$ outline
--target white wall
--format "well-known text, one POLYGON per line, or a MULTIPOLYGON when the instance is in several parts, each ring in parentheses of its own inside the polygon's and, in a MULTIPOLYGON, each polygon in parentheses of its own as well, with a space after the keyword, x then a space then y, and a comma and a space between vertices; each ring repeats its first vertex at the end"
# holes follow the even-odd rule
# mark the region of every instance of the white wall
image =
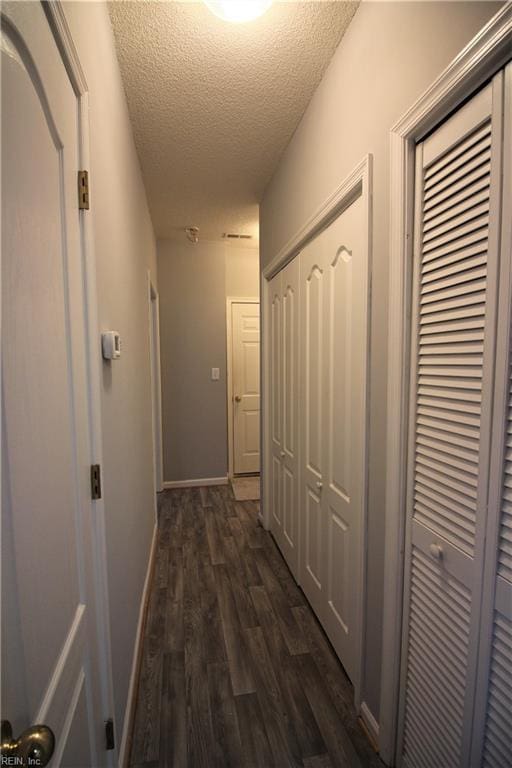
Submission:
POLYGON ((225 246, 226 282, 226 297, 254 298, 259 296, 259 253, 257 248, 241 246, 237 244, 229 243, 225 246))
POLYGON ((259 297, 259 250, 222 242, 203 241, 195 246, 183 239, 179 241, 158 240, 158 265, 159 281, 164 481, 226 477, 228 472, 227 421, 227 392, 226 297, 259 297), (211 367, 220 367, 220 381, 211 381, 211 367))
POLYGON ((110 364, 103 363, 102 404, 104 465, 103 472, 108 568, 108 582, 117 746, 121 739, 139 610, 154 524, 152 450, 151 400, 147 290, 147 271, 148 267, 156 284, 156 253, 154 236, 120 76, 106 3, 65 2, 65 11, 85 74, 90 94, 91 159, 89 170, 91 183, 91 216, 93 220, 100 330, 115 329, 121 333, 123 347, 121 359, 110 364))
POLYGON ((362 2, 350 25, 277 168, 260 207, 261 263, 266 265, 367 153, 374 155, 373 271, 370 446, 367 633, 365 651, 365 677, 362 695, 378 720, 380 688, 385 481, 386 477, 385 437, 386 426, 389 178, 389 128, 497 10, 502 3, 479 2, 362 2))

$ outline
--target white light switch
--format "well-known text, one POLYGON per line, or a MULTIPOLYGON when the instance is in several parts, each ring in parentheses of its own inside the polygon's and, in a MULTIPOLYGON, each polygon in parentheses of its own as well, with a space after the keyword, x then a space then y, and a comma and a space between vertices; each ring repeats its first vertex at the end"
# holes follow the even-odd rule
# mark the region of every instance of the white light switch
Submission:
POLYGON ((212 368, 211 371, 211 379, 212 381, 216 381, 219 380, 220 376, 220 369, 218 368, 212 368))

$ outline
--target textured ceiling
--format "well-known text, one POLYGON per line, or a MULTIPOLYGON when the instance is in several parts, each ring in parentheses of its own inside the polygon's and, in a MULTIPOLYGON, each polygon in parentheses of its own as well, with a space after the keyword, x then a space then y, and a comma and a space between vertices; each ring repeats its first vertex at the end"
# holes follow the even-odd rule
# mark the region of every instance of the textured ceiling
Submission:
POLYGON ((245 24, 230 24, 214 16, 202 2, 154 2, 117 0, 109 5, 120 65, 155 229, 158 237, 171 237, 188 225, 199 226, 201 238, 218 239, 224 231, 249 233, 257 237, 259 200, 334 51, 357 8, 357 2, 276 2, 262 18, 245 24))

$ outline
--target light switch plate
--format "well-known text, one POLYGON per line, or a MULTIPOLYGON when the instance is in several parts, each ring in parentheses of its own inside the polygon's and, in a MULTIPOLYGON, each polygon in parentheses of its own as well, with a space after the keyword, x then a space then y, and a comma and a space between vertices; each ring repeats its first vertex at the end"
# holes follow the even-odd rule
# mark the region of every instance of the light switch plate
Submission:
POLYGON ((219 380, 220 376, 220 369, 218 368, 212 368, 211 371, 211 379, 212 381, 216 381, 219 380))

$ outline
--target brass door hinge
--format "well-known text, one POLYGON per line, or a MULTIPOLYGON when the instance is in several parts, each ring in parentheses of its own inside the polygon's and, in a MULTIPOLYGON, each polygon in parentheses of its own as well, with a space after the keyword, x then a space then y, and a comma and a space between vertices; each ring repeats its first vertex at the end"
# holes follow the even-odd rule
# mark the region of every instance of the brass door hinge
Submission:
POLYGON ((115 749, 114 723, 112 719, 108 719, 105 723, 105 735, 106 749, 107 751, 115 749))
POLYGON ((88 171, 84 170, 78 172, 78 204, 79 210, 89 210, 90 206, 89 197, 89 180, 88 171))

